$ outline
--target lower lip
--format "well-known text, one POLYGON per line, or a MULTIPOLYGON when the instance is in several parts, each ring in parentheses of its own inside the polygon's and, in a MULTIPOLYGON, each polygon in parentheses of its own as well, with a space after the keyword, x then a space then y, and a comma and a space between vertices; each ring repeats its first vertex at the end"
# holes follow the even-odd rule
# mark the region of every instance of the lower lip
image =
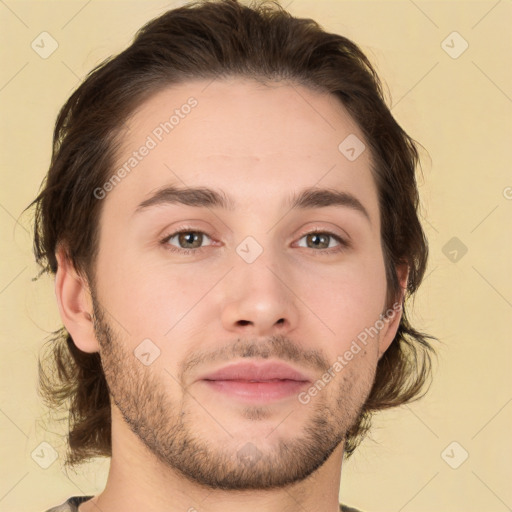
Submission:
POLYGON ((250 401, 269 401, 281 399, 297 394, 310 383, 306 381, 282 380, 259 382, 255 382, 232 380, 203 380, 213 390, 235 397, 250 401))

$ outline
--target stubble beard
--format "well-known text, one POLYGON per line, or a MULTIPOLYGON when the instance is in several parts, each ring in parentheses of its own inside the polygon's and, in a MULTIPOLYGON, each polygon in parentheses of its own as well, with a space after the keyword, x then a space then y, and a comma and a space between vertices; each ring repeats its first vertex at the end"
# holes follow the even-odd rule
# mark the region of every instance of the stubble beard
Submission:
MULTIPOLYGON (((239 490, 262 490, 285 487, 306 479, 322 466, 358 421, 375 376, 375 371, 362 365, 346 368, 329 383, 330 388, 319 391, 314 400, 305 405, 297 401, 291 414, 306 416, 298 436, 286 436, 286 415, 290 413, 290 407, 275 419, 276 428, 266 440, 264 433, 258 438, 234 438, 229 434, 230 424, 224 429, 214 421, 215 412, 211 404, 206 405, 213 418, 209 416, 186 389, 181 388, 182 394, 178 399, 169 395, 168 386, 173 379, 172 374, 161 367, 157 370, 141 364, 131 351, 124 349, 122 339, 115 331, 97 300, 93 297, 95 333, 101 348, 100 355, 112 402, 117 406, 125 422, 150 452, 165 465, 195 484, 210 489, 239 490), (209 422, 206 430, 202 432, 205 422, 209 422)), ((243 408, 240 418, 253 424, 268 417, 268 410, 261 405, 243 408)), ((244 346, 252 353, 258 353, 262 348, 262 344, 249 343, 244 346)))

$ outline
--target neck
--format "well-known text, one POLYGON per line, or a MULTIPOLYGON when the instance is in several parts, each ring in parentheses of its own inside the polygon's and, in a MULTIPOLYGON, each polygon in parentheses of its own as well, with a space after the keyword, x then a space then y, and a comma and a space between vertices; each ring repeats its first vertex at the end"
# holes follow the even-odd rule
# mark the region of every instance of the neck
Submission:
POLYGON ((339 512, 339 493, 344 443, 339 445, 323 465, 306 479, 286 487, 263 490, 254 490, 234 491, 205 487, 189 480, 174 469, 157 459, 128 427, 120 417, 113 411, 112 426, 112 458, 106 486, 103 492, 79 507, 80 512, 138 512, 142 510, 154 512, 195 512, 199 511, 218 512, 252 511, 265 512, 295 512, 302 510, 328 512, 339 512))

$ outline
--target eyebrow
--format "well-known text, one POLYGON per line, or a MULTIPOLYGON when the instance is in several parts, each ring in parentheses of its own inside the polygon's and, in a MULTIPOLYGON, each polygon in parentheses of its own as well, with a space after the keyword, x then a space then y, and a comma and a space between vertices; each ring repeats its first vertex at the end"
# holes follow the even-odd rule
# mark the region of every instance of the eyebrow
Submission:
MULTIPOLYGON (((205 187, 189 187, 183 188, 172 185, 158 190, 151 196, 140 203, 136 208, 135 213, 141 212, 151 207, 169 204, 179 204, 187 206, 235 210, 235 201, 223 192, 205 187)), ((328 188, 309 187, 291 195, 286 204, 290 210, 336 206, 346 207, 362 214, 371 225, 370 215, 359 199, 350 193, 328 188)))

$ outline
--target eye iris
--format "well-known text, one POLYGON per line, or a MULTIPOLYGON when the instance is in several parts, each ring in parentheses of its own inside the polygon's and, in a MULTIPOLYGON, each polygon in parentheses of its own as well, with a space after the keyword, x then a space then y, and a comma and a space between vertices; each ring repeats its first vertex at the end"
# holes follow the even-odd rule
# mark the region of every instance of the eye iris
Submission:
POLYGON ((194 232, 183 232, 179 234, 179 243, 181 247, 186 248, 194 248, 201 247, 202 243, 202 234, 194 232))
POLYGON ((329 244, 329 236, 327 235, 315 233, 310 233, 312 234, 307 235, 308 247, 310 241, 313 245, 313 247, 315 247, 328 248, 329 244))

